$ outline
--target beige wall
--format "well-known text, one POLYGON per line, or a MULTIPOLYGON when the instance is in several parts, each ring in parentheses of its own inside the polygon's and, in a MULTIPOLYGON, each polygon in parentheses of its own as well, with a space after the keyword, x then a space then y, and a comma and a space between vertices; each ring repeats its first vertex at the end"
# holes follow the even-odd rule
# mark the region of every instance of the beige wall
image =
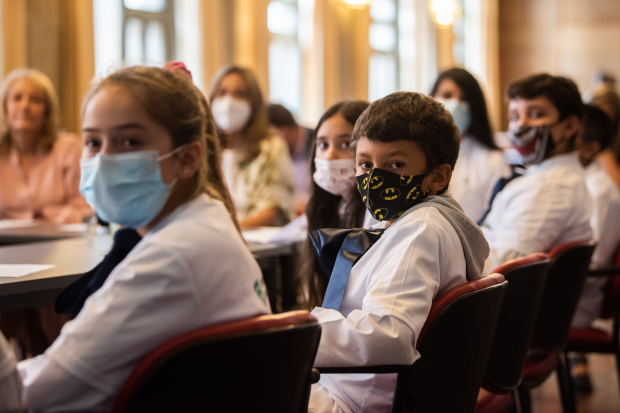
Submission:
POLYGON ((80 132, 80 106, 82 98, 90 86, 90 82, 94 75, 94 49, 92 0, 1 0, 2 18, 2 78, 12 70, 25 67, 35 68, 45 73, 52 81, 58 93, 61 105, 61 125, 69 131, 80 132))
MULTIPOLYGON (((501 89, 504 93, 509 83, 530 74, 544 72, 568 76, 574 79, 582 92, 591 87, 593 71, 600 68, 612 72, 620 82, 620 1, 616 0, 501 0, 499 5, 500 27, 500 81, 501 89)), ((506 102, 502 98, 502 126, 506 127, 506 102)))

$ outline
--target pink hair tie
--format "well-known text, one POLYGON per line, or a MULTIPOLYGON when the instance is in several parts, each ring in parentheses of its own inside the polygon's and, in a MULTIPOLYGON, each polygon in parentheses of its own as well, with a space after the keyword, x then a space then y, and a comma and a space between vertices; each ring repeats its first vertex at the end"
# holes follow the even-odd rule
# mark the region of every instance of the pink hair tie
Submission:
POLYGON ((193 81, 192 75, 190 71, 189 71, 184 63, 179 61, 173 61, 166 63, 162 69, 181 74, 186 75, 190 78, 189 79, 193 81))

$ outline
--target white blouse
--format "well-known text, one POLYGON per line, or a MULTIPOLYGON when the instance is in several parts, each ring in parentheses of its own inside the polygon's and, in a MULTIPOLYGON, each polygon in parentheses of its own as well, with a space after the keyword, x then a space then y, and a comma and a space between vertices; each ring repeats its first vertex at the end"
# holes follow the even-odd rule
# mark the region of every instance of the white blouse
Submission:
POLYGON ((463 208, 465 213, 472 221, 477 222, 488 208, 491 195, 496 182, 501 178, 510 176, 511 172, 509 167, 504 160, 502 150, 490 150, 470 137, 463 137, 461 141, 459 156, 454 169, 448 190, 463 208))
MULTIPOLYGON (((386 231, 367 253, 352 267, 339 311, 317 307, 312 312, 322 326, 321 340, 315 362, 316 367, 411 364, 420 357, 415 347, 416 341, 429 313, 433 299, 449 289, 466 281, 466 264, 462 245, 454 229, 435 207, 425 207, 406 213, 386 231)), ((347 374, 330 375, 322 375, 319 383, 313 386, 311 397, 311 411, 325 389, 343 412, 369 412, 390 411, 397 375, 347 374)), ((384 227, 387 223, 383 222, 373 227, 384 227)))
POLYGON ((528 255, 535 252, 547 252, 561 243, 590 239, 592 235, 590 224, 591 203, 585 182, 584 171, 574 151, 567 154, 557 155, 527 169, 524 175, 511 181, 495 198, 490 212, 481 228, 489 244, 491 251, 485 266, 485 274, 509 260, 528 255))
POLYGON ((90 411, 109 411, 116 395, 125 380, 143 356, 159 345, 183 333, 211 324, 270 313, 266 292, 259 267, 232 222, 222 203, 203 195, 178 208, 148 233, 143 239, 113 271, 100 289, 88 298, 82 310, 75 319, 64 326, 60 336, 43 355, 17 364, 24 384, 23 407, 49 412, 90 411))

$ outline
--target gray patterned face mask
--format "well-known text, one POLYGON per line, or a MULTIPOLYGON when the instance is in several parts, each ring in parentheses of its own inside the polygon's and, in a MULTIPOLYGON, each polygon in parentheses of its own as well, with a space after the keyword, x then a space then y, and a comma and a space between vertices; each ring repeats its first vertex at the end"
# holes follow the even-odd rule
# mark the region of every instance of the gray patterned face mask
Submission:
POLYGON ((522 126, 516 129, 508 129, 508 137, 512 146, 522 157, 524 166, 528 166, 542 163, 546 157, 555 147, 551 134, 551 129, 556 123, 537 126, 522 126))

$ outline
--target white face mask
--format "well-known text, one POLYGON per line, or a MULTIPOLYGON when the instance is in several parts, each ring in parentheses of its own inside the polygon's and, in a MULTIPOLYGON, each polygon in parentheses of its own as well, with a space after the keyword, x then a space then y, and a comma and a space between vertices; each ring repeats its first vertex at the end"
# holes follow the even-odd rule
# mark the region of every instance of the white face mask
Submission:
POLYGON ((328 160, 316 158, 314 159, 316 170, 313 176, 315 183, 320 187, 331 194, 341 196, 349 191, 356 185, 355 168, 355 163, 354 159, 348 159, 328 160))
POLYGON ((222 97, 214 99, 211 106, 212 113, 216 124, 222 130, 227 133, 232 133, 240 131, 245 127, 251 116, 252 110, 250 103, 248 101, 234 97, 230 95, 226 95, 222 97))
POLYGON ((453 117, 455 123, 458 128, 460 133, 463 134, 467 131, 471 123, 471 118, 470 109, 468 103, 464 101, 459 100, 455 98, 447 99, 437 98, 436 100, 444 105, 446 109, 450 112, 453 117))

